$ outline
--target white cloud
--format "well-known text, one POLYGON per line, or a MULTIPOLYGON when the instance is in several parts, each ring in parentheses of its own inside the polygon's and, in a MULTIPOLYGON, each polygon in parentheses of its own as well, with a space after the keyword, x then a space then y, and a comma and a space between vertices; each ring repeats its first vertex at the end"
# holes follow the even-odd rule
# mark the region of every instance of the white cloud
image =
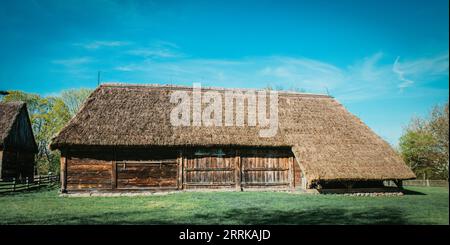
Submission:
POLYGON ((136 49, 128 51, 128 55, 129 54, 137 56, 148 57, 170 58, 174 58, 181 57, 181 54, 178 53, 169 49, 157 48, 138 48, 140 49, 136 49))
POLYGON ((157 40, 158 41, 153 41, 150 45, 142 47, 135 48, 128 51, 126 53, 130 55, 143 57, 144 58, 158 58, 162 59, 173 58, 181 58, 185 56, 179 49, 179 46, 173 43, 165 41, 157 40))
POLYGON ((129 66, 119 66, 114 69, 116 70, 125 72, 129 71, 133 71, 133 68, 129 66))
MULTIPOLYGON (((400 63, 398 57, 394 64, 394 68, 401 72, 404 78, 406 76, 410 78, 405 80, 410 80, 414 82, 424 82, 437 78, 437 77, 448 76, 449 70, 449 53, 448 52, 430 57, 424 57, 412 60, 406 60, 400 63)), ((411 83, 408 84, 411 85, 411 83)))
POLYGON ((400 57, 398 56, 395 61, 393 65, 392 70, 394 73, 398 74, 398 79, 403 82, 398 85, 398 86, 403 92, 403 89, 408 87, 415 83, 413 82, 415 81, 405 78, 404 71, 401 70, 399 63, 399 59, 400 57))
POLYGON ((84 57, 76 57, 64 59, 58 59, 51 62, 58 66, 50 70, 51 72, 60 73, 64 73, 75 79, 95 79, 97 71, 91 67, 92 62, 93 63, 97 61, 91 57, 86 56, 84 57))
POLYGON ((71 67, 85 64, 92 62, 94 60, 90 57, 74 57, 76 58, 61 59, 53 60, 52 63, 69 67, 70 65, 71 67))
POLYGON ((337 83, 342 77, 340 69, 328 64, 306 59, 299 59, 288 57, 275 57, 257 57, 234 60, 208 59, 180 59, 162 62, 151 59, 147 59, 142 62, 127 65, 117 66, 115 70, 122 71, 126 71, 145 79, 146 80, 188 83, 195 81, 206 83, 211 85, 228 87, 232 86, 239 87, 264 87, 268 85, 277 86, 281 86, 286 89, 293 88, 309 88, 316 91, 325 92, 325 86, 334 86, 333 83, 337 83))
POLYGON ((82 43, 77 43, 73 44, 76 46, 80 46, 86 49, 90 49, 90 50, 94 49, 98 49, 104 47, 116 47, 125 46, 130 44, 129 42, 119 41, 92 41, 94 42, 82 43))
POLYGON ((157 60, 149 58, 141 62, 120 65, 114 68, 118 71, 127 72, 125 76, 130 82, 141 81, 148 81, 166 83, 178 83, 189 84, 193 82, 201 82, 207 85, 229 87, 242 87, 261 88, 269 85, 277 88, 303 90, 314 93, 329 93, 340 100, 347 103, 370 99, 385 96, 413 96, 406 93, 406 89, 415 86, 425 88, 427 84, 441 78, 448 77, 448 53, 415 59, 403 60, 390 58, 379 52, 355 62, 351 65, 346 67, 340 67, 322 61, 299 57, 276 56, 248 57, 240 59, 196 59, 186 58, 167 60, 157 60))
POLYGON ((179 49, 180 47, 176 44, 172 42, 161 40, 156 40, 158 41, 154 41, 154 45, 156 46, 163 47, 167 47, 175 49, 179 49))
MULTIPOLYGON (((125 72, 128 79, 134 79, 142 81, 156 81, 170 83, 175 82, 187 84, 194 82, 201 82, 209 85, 229 87, 265 87, 269 85, 277 88, 290 89, 298 89, 316 93, 330 93, 345 102, 359 101, 382 96, 397 94, 400 90, 413 85, 421 85, 420 81, 427 81, 448 75, 448 55, 440 55, 405 61, 400 63, 398 59, 390 61, 383 53, 379 52, 360 60, 349 66, 342 68, 322 61, 299 57, 276 56, 250 57, 232 60, 214 59, 198 59, 184 58, 169 60, 160 60, 149 58, 141 62, 134 63, 117 66, 115 70, 125 72), (409 76, 415 79, 415 84, 409 76)), ((159 55, 167 57, 169 55, 159 55)))

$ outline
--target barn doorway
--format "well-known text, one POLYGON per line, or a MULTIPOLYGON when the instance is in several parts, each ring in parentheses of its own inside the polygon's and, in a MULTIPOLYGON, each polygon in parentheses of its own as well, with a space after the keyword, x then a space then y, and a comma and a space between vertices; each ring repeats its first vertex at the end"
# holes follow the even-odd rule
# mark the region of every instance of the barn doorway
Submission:
POLYGON ((277 150, 250 150, 243 152, 241 158, 241 171, 242 175, 241 180, 241 186, 244 188, 287 188, 291 187, 293 180, 293 161, 291 154, 288 152, 277 150))
POLYGON ((209 149, 200 149, 189 153, 185 153, 183 157, 183 189, 204 188, 229 188, 243 189, 263 188, 288 189, 294 187, 294 159, 290 149, 243 149, 239 150, 209 149))
POLYGON ((202 149, 187 153, 187 157, 183 161, 183 188, 231 188, 236 186, 239 180, 236 179, 236 174, 238 163, 235 152, 230 150, 226 151, 222 149, 202 149))

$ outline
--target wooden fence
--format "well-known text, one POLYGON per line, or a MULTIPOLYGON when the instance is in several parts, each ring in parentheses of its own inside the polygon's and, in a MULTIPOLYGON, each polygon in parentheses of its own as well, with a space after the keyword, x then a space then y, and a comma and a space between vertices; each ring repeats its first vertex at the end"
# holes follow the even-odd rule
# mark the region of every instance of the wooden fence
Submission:
MULTIPOLYGON (((449 185, 447 180, 406 180, 402 182, 404 186, 418 186, 437 187, 448 187, 449 185)), ((395 184, 391 181, 386 181, 385 184, 387 186, 395 186, 395 184)))
POLYGON ((34 180, 29 180, 28 177, 24 179, 19 180, 14 178, 9 180, 0 180, 0 193, 5 193, 23 191, 34 189, 38 188, 42 186, 47 186, 54 185, 59 183, 59 176, 57 175, 40 175, 34 177, 34 180))

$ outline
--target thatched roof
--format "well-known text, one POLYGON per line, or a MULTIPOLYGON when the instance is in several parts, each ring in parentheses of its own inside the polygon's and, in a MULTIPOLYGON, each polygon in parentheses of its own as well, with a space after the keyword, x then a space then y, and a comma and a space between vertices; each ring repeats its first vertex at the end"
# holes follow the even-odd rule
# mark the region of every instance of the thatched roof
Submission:
MULTIPOLYGON (((388 144, 378 136, 356 117, 347 111, 343 106, 330 96, 288 92, 279 92, 279 131, 275 137, 267 138, 259 137, 259 127, 241 127, 231 126, 213 127, 171 127, 169 115, 174 104, 170 103, 170 93, 176 90, 192 91, 191 87, 144 85, 103 84, 93 92, 77 115, 69 123, 53 140, 52 147, 60 149, 75 146, 141 147, 164 146, 243 146, 262 147, 285 146, 292 147, 294 153, 309 181, 318 180, 357 180, 408 179, 416 177, 388 144)), ((223 94, 226 89, 209 88, 223 94)))
POLYGON ((27 108, 26 103, 22 102, 0 102, 0 149, 3 149, 7 144, 12 147, 16 148, 20 148, 37 152, 37 147, 34 137, 32 133, 31 124, 29 120, 27 108))
POLYGON ((14 122, 20 111, 20 109, 23 103, 0 103, 0 147, 3 147, 4 139, 8 136, 14 122))

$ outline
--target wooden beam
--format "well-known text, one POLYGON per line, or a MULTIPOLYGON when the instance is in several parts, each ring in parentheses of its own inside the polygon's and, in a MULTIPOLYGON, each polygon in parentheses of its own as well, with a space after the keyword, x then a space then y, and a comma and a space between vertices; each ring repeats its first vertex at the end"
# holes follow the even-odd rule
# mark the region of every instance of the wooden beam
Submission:
POLYGON ((224 183, 217 183, 205 182, 199 183, 195 182, 193 183, 184 183, 185 186, 232 186, 236 184, 234 182, 224 183))
POLYGON ((290 186, 290 183, 288 182, 271 183, 264 182, 249 182, 245 183, 242 183, 242 186, 290 186))
POLYGON ((111 189, 114 190, 117 188, 117 162, 115 161, 113 161, 112 164, 111 182, 111 189))
POLYGON ((259 168, 248 168, 242 171, 287 171, 291 170, 290 166, 289 168, 268 168, 263 167, 259 168))
POLYGON ((185 170, 185 171, 189 172, 196 171, 200 171, 198 172, 205 171, 233 171, 236 169, 234 168, 188 168, 186 169, 185 170))
POLYGON ((236 190, 240 191, 241 189, 241 159, 240 152, 237 150, 236 149, 235 156, 235 186, 236 190))
POLYGON ((146 191, 144 190, 153 191, 169 190, 173 190, 173 191, 177 190, 177 187, 162 187, 158 186, 156 187, 138 187, 126 188, 128 187, 117 188, 116 191, 146 191))
POLYGON ((294 157, 289 157, 289 170, 288 174, 289 188, 292 190, 294 190, 295 185, 294 181, 295 183, 294 163, 293 158, 294 157))
POLYGON ((3 156, 3 152, 4 151, 0 150, 0 179, 2 179, 2 168, 3 156))
POLYGON ((61 187, 61 191, 62 193, 66 193, 67 191, 67 160, 65 155, 62 151, 61 153, 60 162, 60 175, 61 187))
POLYGON ((186 173, 185 169, 187 164, 186 162, 187 160, 188 159, 183 156, 182 156, 181 160, 182 164, 182 188, 183 190, 186 189, 186 181, 187 181, 186 177, 186 173))
POLYGON ((183 189, 183 158, 181 150, 177 159, 177 178, 177 189, 179 190, 183 189))
POLYGON ((151 160, 133 161, 126 160, 122 161, 117 161, 118 163, 133 164, 175 164, 177 163, 177 159, 162 159, 160 160, 151 160))

